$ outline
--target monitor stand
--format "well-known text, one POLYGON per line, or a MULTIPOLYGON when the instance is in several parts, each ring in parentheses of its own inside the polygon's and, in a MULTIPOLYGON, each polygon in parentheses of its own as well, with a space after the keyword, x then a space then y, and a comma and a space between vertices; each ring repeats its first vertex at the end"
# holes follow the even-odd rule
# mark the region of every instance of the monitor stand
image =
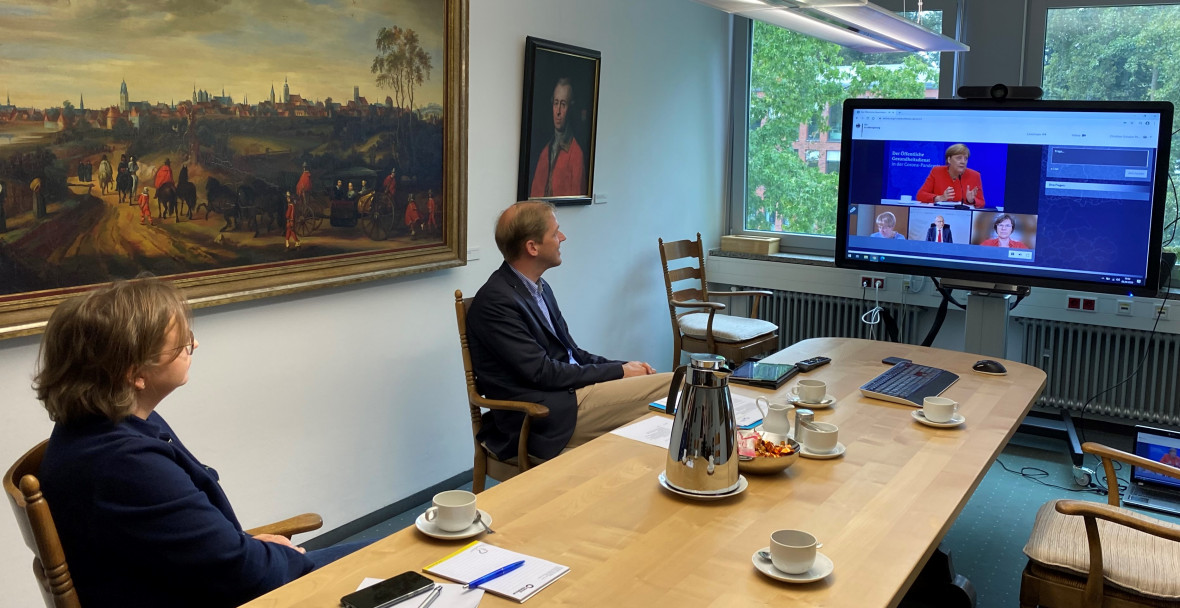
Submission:
MULTIPOLYGON (((966 314, 964 351, 1006 360, 1007 330, 1010 306, 1009 301, 1013 295, 1028 295, 1031 288, 1011 285, 990 285, 968 281, 944 280, 940 283, 947 289, 969 289, 966 314)), ((1064 408, 1058 413, 1030 411, 1019 427, 1020 432, 1065 439, 1076 470, 1083 465, 1083 456, 1075 427, 1069 414, 1064 408)))
POLYGON ((951 279, 945 279, 940 282, 945 289, 964 289, 969 291, 966 310, 965 337, 964 350, 999 359, 1007 359, 1007 330, 1011 295, 1028 295, 1032 289, 1026 286, 989 283, 951 279))
POLYGON ((964 351, 971 352, 999 359, 1006 359, 1007 347, 1007 329, 1009 317, 1009 299, 1013 296, 1006 294, 987 294, 972 292, 967 297, 964 351))

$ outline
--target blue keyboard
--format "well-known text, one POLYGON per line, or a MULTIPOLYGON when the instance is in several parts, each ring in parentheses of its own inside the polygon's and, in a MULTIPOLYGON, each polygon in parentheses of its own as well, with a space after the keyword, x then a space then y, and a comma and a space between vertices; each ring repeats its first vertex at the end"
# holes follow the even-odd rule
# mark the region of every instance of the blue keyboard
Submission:
POLYGON ((905 362, 897 364, 860 387, 863 396, 922 408, 924 397, 937 396, 958 380, 959 376, 948 371, 932 367, 920 365, 910 362, 905 362))

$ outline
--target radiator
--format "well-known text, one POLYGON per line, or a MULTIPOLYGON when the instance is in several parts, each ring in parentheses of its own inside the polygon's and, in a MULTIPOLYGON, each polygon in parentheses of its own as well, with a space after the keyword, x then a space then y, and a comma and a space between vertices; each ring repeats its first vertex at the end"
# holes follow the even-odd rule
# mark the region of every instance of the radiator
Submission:
MULTIPOLYGON (((818 337, 848 337, 883 340, 887 340, 883 323, 874 326, 863 323, 860 317, 875 305, 872 300, 868 300, 775 290, 770 297, 761 298, 758 316, 762 319, 775 323, 779 328, 779 347, 784 348, 801 340, 818 337)), ((916 343, 920 341, 917 321, 921 308, 884 302, 882 307, 888 310, 898 324, 899 340, 904 343, 916 343)))
POLYGON ((1069 410, 1075 414, 1093 397, 1085 412, 1150 423, 1180 425, 1177 372, 1180 368, 1180 336, 1150 332, 1017 317, 1016 322, 1024 327, 1023 362, 1041 368, 1048 376, 1046 386, 1038 405, 1069 410))

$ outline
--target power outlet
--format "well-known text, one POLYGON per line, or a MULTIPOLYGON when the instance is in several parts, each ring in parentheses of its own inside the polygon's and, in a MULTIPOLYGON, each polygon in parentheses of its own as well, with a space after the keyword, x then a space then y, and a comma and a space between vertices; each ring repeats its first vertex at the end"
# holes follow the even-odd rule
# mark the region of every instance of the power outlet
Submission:
POLYGON ((878 289, 885 289, 885 279, 881 277, 877 277, 861 276, 861 288, 878 289))
POLYGON ((1170 305, 1162 304, 1157 304, 1155 307, 1155 312, 1158 317, 1165 320, 1169 318, 1169 313, 1170 305))
POLYGON ((1132 316, 1133 313, 1132 308, 1132 300, 1118 300, 1116 304, 1117 304, 1116 314, 1122 316, 1132 316))

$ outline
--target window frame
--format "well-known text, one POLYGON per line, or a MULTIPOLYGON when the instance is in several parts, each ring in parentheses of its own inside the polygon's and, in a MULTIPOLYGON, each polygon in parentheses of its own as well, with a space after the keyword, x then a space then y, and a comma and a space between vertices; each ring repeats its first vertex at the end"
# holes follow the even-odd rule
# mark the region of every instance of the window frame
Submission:
POLYGON ((1120 7, 1159 5, 1180 5, 1179 0, 1027 0, 1026 25, 1023 50, 1021 82, 1033 86, 1043 86, 1044 51, 1047 32, 1047 14, 1049 10, 1063 8, 1120 7))
MULTIPOLYGON (((835 236, 796 234, 745 230, 744 211, 747 188, 747 152, 749 128, 750 61, 753 20, 735 15, 732 19, 732 53, 730 106, 731 112, 729 195, 725 205, 726 234, 736 234, 780 237, 780 251, 831 257, 835 249, 835 236)), ((962 0, 924 0, 924 10, 940 10, 943 14, 943 35, 957 39, 962 29, 962 0)), ((953 97, 960 60, 957 53, 945 52, 940 55, 939 98, 953 97)), ((889 10, 900 11, 914 7, 904 0, 875 0, 875 4, 889 10)))

